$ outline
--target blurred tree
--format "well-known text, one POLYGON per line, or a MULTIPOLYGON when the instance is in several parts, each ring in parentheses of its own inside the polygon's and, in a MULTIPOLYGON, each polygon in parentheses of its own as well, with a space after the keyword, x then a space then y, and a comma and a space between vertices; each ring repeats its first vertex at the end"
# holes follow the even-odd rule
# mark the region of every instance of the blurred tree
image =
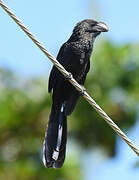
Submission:
MULTIPOLYGON (((92 68, 87 79, 86 86, 89 93, 95 100, 103 109, 114 121, 117 125, 121 127, 125 131, 134 125, 136 118, 136 109, 138 102, 139 96, 138 91, 139 93, 139 63, 138 59, 139 59, 138 45, 130 45, 130 44, 118 46, 108 41, 105 41, 96 48, 95 49, 92 60, 92 68)), ((80 143, 87 147, 94 145, 101 145, 106 148, 110 156, 115 155, 115 141, 116 135, 114 132, 98 114, 94 109, 93 111, 91 107, 83 98, 78 105, 74 113, 72 119, 71 130, 80 143)))
POLYGON ((43 165, 41 161, 41 150, 42 146, 47 123, 50 110, 50 96, 46 92, 46 88, 43 87, 47 85, 43 78, 37 79, 33 79, 24 81, 16 77, 11 71, 7 70, 0 69, 0 180, 6 180, 42 180, 69 179, 73 180, 76 179, 81 179, 81 174, 78 162, 73 158, 66 163, 62 170, 56 171, 52 169, 46 169, 43 165))
MULTIPOLYGON (((38 180, 49 179, 53 180, 64 179, 68 180, 77 179, 82 179, 82 174, 79 159, 75 158, 74 151, 70 155, 68 154, 63 168, 59 170, 48 169, 44 168, 41 162, 41 156, 40 149, 41 149, 50 111, 50 96, 46 90, 46 83, 44 78, 31 79, 23 81, 9 70, 0 69, 0 179, 3 180, 38 180)), ((107 40, 96 47, 95 49, 92 63, 92 68, 88 76, 86 83, 87 91, 115 122, 125 131, 131 127, 132 127, 136 120, 136 107, 138 103, 139 95, 139 77, 139 58, 138 45, 129 45, 117 46, 107 40)), ((110 156, 116 155, 115 154, 116 139, 113 131, 90 105, 82 98, 81 98, 74 113, 69 118, 69 135, 77 140, 85 149, 90 147, 97 146, 105 148, 110 156)))

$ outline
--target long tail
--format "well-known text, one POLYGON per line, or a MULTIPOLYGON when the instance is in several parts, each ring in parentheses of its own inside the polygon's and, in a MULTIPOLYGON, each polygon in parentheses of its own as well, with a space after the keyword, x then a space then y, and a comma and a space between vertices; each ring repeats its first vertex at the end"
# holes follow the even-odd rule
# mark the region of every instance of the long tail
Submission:
POLYGON ((62 105, 61 108, 58 112, 55 111, 53 107, 52 108, 49 121, 47 130, 43 146, 43 162, 46 168, 61 168, 62 164, 63 165, 65 158, 66 147, 67 135, 67 118, 65 115, 64 110, 62 105))

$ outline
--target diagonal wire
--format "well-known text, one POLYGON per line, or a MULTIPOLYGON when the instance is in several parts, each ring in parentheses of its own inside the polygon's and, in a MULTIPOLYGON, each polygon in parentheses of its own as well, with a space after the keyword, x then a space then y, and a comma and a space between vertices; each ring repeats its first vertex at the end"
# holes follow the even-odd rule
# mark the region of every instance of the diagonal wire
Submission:
POLYGON ((72 85, 79 91, 82 92, 83 96, 90 104, 100 115, 111 127, 126 143, 130 146, 135 153, 139 156, 139 150, 131 141, 120 129, 112 120, 101 108, 89 95, 85 90, 84 91, 81 85, 76 82, 76 81, 71 75, 71 73, 67 72, 61 64, 48 52, 45 48, 34 36, 26 26, 25 28, 25 26, 4 3, 4 2, 0 0, 0 5, 8 14, 20 27, 32 40, 40 49, 52 62, 56 67, 64 76, 69 77, 70 77, 69 80, 72 85))

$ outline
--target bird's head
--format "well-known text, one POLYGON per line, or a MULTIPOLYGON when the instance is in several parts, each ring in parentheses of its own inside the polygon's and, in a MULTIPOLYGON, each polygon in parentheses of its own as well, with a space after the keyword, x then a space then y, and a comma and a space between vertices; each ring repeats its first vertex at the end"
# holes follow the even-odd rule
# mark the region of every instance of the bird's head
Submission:
POLYGON ((108 32, 108 30, 109 30, 107 25, 103 22, 99 22, 89 19, 85 19, 87 20, 84 20, 78 23, 75 27, 73 31, 75 33, 79 33, 79 32, 84 34, 87 33, 91 34, 95 37, 101 33, 102 32, 108 32))

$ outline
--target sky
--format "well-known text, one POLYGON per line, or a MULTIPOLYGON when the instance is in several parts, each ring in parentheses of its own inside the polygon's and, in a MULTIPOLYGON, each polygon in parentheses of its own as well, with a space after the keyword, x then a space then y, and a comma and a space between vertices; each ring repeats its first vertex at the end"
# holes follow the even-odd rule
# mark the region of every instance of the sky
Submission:
MULTIPOLYGON (((60 47, 69 37, 74 27, 78 21, 88 18, 104 21, 109 27, 110 31, 100 36, 97 41, 99 42, 102 38, 107 38, 114 42, 119 44, 130 43, 139 43, 139 14, 138 10, 139 4, 139 0, 118 0, 114 1, 110 0, 73 0, 67 1, 63 0, 55 1, 54 0, 48 1, 44 0, 40 1, 26 0, 3 0, 8 6, 22 21, 31 31, 53 56, 56 56, 60 47)), ((28 78, 34 76, 46 75, 46 79, 50 71, 52 64, 38 48, 1 8, 0 9, 0 67, 6 67, 11 69, 20 76, 28 78)), ((117 158, 108 160, 95 166, 96 171, 92 171, 93 166, 89 166, 85 173, 85 180, 95 180, 110 180, 125 179, 129 180, 132 179, 137 180, 139 177, 139 173, 138 169, 134 169, 133 166, 137 158, 135 154, 122 140, 118 138, 118 154, 117 158)), ((139 131, 139 124, 129 134, 134 140, 139 138, 137 135, 139 131)), ((93 156, 88 163, 92 164, 93 156)))

